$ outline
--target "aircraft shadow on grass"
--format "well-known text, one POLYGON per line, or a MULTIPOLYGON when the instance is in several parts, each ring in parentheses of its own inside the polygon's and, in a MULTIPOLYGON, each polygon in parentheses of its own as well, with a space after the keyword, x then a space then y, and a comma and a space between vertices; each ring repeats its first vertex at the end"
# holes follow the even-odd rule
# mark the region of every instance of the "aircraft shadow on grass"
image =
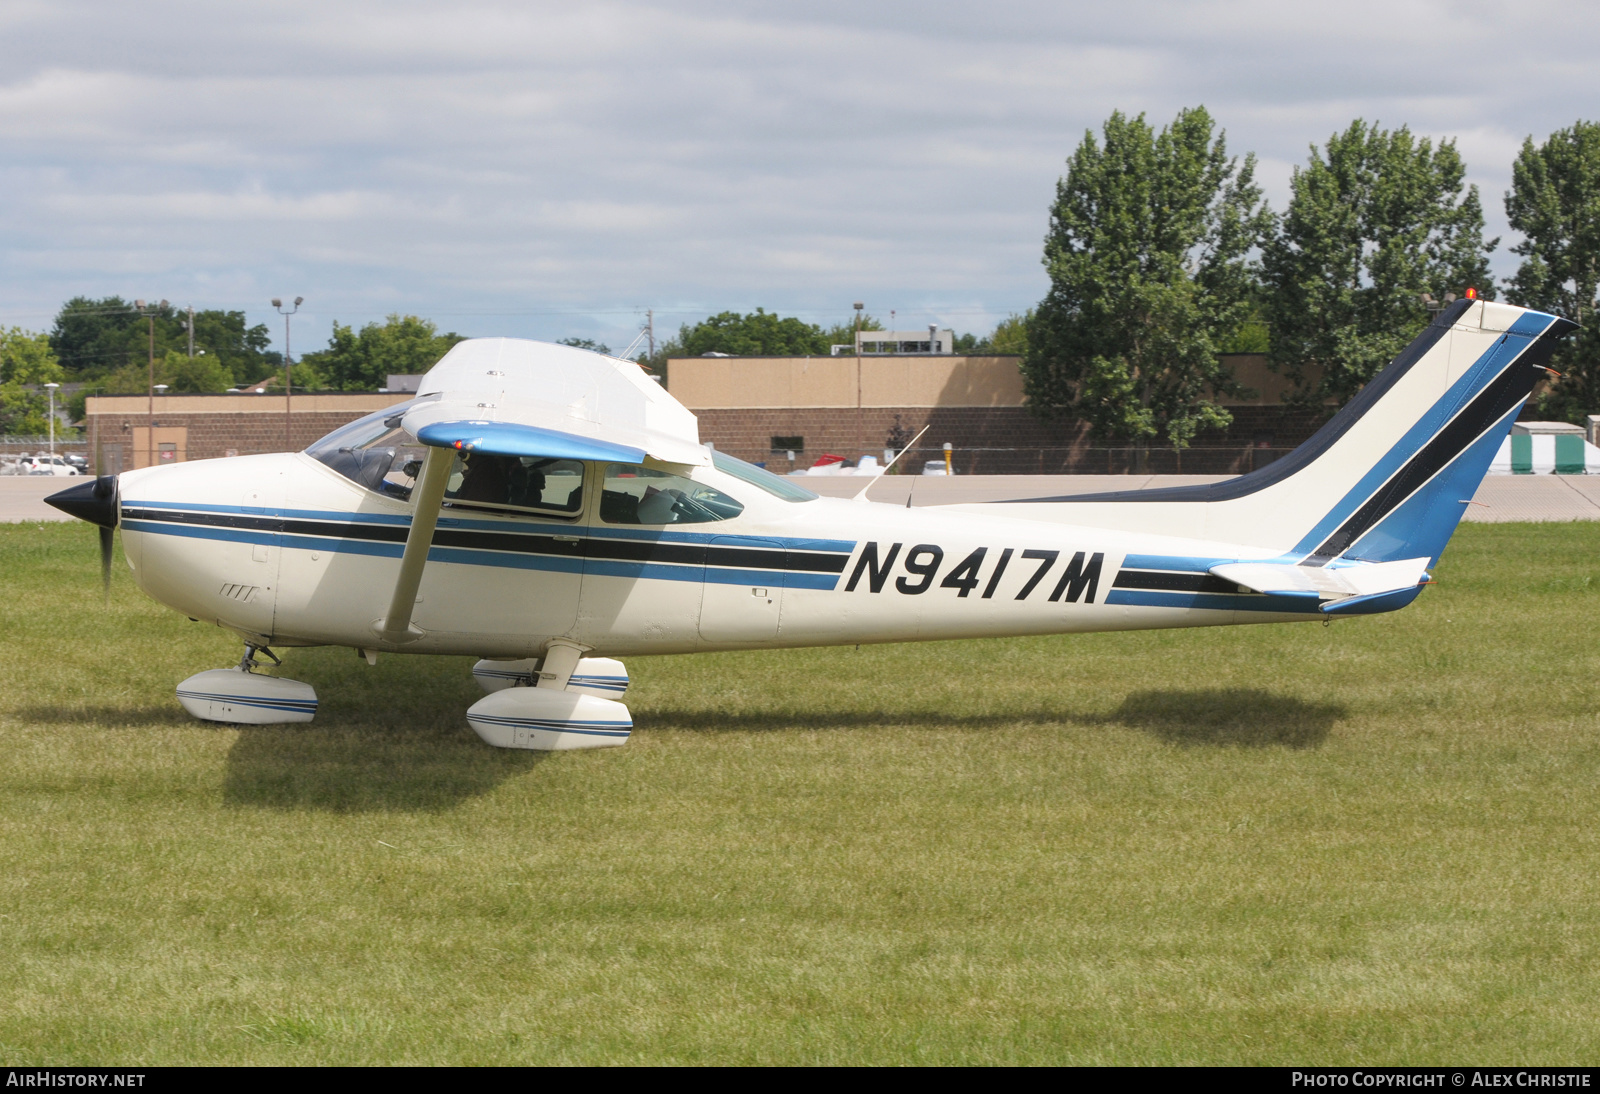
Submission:
POLYGON ((1173 744, 1195 746, 1316 748, 1327 739, 1334 724, 1348 716, 1347 709, 1337 704, 1314 703, 1257 689, 1198 689, 1190 690, 1149 690, 1131 693, 1116 710, 1105 714, 1056 709, 961 716, 939 711, 836 711, 770 710, 735 713, 705 710, 661 709, 640 712, 641 726, 705 731, 766 731, 786 729, 839 730, 870 727, 901 726, 986 730, 1024 723, 1133 728, 1173 744))
POLYGON ((355 812, 427 812, 447 810, 491 790, 542 762, 549 753, 486 748, 467 725, 462 713, 480 694, 470 675, 470 658, 387 659, 375 669, 336 649, 294 651, 296 675, 315 687, 323 702, 312 724, 226 727, 238 734, 227 756, 223 802, 232 806, 355 812))
MULTIPOLYGON (((215 727, 237 735, 226 759, 222 801, 229 806, 350 812, 443 812, 484 793, 546 761, 553 753, 486 748, 462 722, 460 698, 447 688, 424 699, 388 708, 379 696, 329 704, 311 725, 215 727)), ((1316 748, 1347 713, 1346 708, 1248 689, 1135 691, 1116 710, 1101 714, 1057 709, 959 716, 939 711, 758 711, 746 713, 673 709, 641 710, 638 727, 703 731, 845 730, 889 726, 990 730, 1025 723, 1136 729, 1169 743, 1191 747, 1316 748)), ((17 713, 35 724, 89 724, 134 728, 195 724, 174 703, 174 707, 31 709, 17 713)))

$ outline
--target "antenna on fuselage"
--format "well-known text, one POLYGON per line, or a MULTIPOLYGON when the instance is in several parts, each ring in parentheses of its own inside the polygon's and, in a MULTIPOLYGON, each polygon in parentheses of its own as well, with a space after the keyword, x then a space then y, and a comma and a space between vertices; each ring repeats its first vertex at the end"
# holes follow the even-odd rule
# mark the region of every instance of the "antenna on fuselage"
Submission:
POLYGON ((873 477, 852 500, 856 501, 865 500, 865 496, 871 486, 881 479, 896 462, 908 451, 915 447, 916 443, 931 426, 931 422, 923 427, 906 447, 902 448, 883 468, 878 475, 873 477))

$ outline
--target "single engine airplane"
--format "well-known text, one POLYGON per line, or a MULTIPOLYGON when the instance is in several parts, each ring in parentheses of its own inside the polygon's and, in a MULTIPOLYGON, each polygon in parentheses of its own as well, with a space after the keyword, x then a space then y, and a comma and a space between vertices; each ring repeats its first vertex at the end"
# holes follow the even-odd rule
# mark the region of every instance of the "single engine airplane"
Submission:
POLYGON ((177 686, 181 704, 200 719, 254 724, 311 720, 319 701, 312 686, 263 672, 256 657, 287 646, 350 646, 372 662, 385 653, 474 654, 486 695, 465 716, 489 745, 547 750, 624 744, 632 728, 620 656, 1308 620, 1393 611, 1414 601, 1561 336, 1576 328, 1566 319, 1500 303, 1465 298, 1446 307, 1394 361, 1300 448, 1256 472, 1210 485, 921 508, 826 497, 701 444, 695 417, 633 363, 561 345, 500 338, 471 339, 454 346, 423 379, 417 397, 339 428, 304 451, 200 461, 106 475, 48 498, 55 507, 100 526, 104 572, 109 575, 113 529, 122 528, 125 557, 143 591, 176 611, 237 633, 246 649, 238 666, 201 672, 177 686))

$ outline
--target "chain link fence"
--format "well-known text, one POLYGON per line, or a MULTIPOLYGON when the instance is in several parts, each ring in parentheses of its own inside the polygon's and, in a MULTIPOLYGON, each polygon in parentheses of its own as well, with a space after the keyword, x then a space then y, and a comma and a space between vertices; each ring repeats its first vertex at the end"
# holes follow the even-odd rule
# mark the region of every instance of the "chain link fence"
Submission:
MULTIPOLYGON (((1289 453, 1293 448, 1255 445, 1207 446, 1177 450, 1167 447, 1054 447, 1032 448, 989 447, 953 448, 949 454, 951 471, 957 475, 1134 475, 1138 474, 1237 475, 1254 471, 1289 453)), ((942 446, 919 446, 904 453, 889 474, 919 474, 943 471, 947 456, 942 446)), ((799 453, 792 463, 781 453, 774 453, 766 462, 767 469, 780 473, 810 466, 810 453, 799 453)))

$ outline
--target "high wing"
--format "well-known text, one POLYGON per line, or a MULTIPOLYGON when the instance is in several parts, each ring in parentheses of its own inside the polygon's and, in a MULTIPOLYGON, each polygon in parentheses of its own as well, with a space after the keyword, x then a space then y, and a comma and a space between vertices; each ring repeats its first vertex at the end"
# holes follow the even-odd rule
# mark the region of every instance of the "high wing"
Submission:
POLYGON ((697 418, 647 376, 637 364, 572 347, 505 338, 482 338, 458 343, 422 378, 418 401, 403 416, 402 427, 425 445, 502 454, 641 461, 645 455, 662 463, 703 467, 711 463, 710 451, 699 442, 697 418))
POLYGON ((640 463, 648 459, 685 468, 710 464, 710 451, 699 441, 697 419, 633 363, 568 346, 504 338, 484 338, 459 342, 422 378, 418 399, 403 416, 399 425, 430 450, 415 490, 417 503, 388 612, 372 626, 376 636, 403 643, 420 635, 410 621, 455 452, 640 463))

